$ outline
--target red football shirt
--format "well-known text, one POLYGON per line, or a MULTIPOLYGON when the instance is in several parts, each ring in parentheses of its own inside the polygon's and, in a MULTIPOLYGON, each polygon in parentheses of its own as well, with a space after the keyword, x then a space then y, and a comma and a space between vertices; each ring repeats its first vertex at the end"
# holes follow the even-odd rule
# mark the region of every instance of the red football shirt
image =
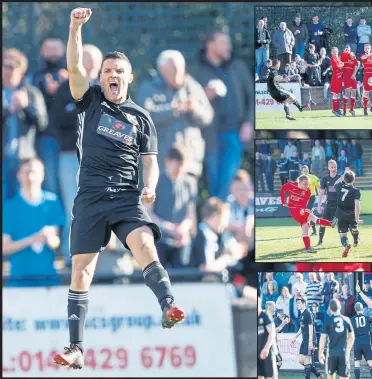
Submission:
POLYGON ((354 53, 347 53, 343 52, 340 57, 341 60, 344 64, 344 76, 351 77, 353 74, 355 70, 355 67, 358 67, 358 62, 356 58, 354 53))
POLYGON ((342 76, 344 64, 341 60, 340 57, 335 58, 331 57, 330 62, 331 62, 332 72, 332 77, 339 79, 342 79, 342 76))
POLYGON ((372 54, 368 55, 368 56, 365 54, 360 58, 364 68, 364 74, 365 78, 367 78, 372 77, 372 54))
POLYGON ((311 192, 310 189, 304 190, 299 187, 297 182, 288 182, 281 187, 280 191, 281 201, 283 205, 286 201, 285 196, 287 191, 289 195, 288 202, 288 206, 295 208, 305 208, 311 196, 311 192))

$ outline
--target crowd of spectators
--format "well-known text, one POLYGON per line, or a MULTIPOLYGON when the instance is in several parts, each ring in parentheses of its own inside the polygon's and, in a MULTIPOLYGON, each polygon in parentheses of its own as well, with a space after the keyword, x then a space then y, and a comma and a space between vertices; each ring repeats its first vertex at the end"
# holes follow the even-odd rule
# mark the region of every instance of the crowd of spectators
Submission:
MULTIPOLYGON (((315 320, 315 326, 318 342, 330 299, 338 299, 341 304, 341 313, 348 317, 353 317, 356 313, 354 307, 357 301, 364 305, 366 314, 369 314, 370 310, 361 297, 355 293, 354 273, 342 272, 335 273, 331 272, 307 272, 303 273, 297 272, 267 272, 265 273, 259 273, 259 291, 261 295, 262 307, 272 314, 274 319, 275 325, 283 333, 296 333, 300 328, 299 311, 296 306, 296 299, 303 298, 307 300, 307 308, 314 314, 315 320)), ((372 274, 364 274, 364 282, 363 291, 368 297, 372 299, 372 274)))
MULTIPOLYGON (((267 81, 267 71, 272 65, 272 59, 279 59, 281 63, 279 71, 284 76, 288 76, 291 82, 299 82, 302 87, 315 86, 324 86, 324 102, 329 103, 329 90, 332 73, 330 62, 330 51, 329 38, 331 34, 340 32, 340 30, 334 31, 321 22, 318 15, 313 15, 311 24, 305 24, 302 20, 301 15, 297 14, 290 25, 282 21, 271 35, 267 17, 261 17, 257 24, 255 34, 256 81, 263 83, 267 81), (270 46, 275 47, 276 55, 272 54, 270 59, 270 46)), ((372 42, 371 27, 364 17, 360 17, 358 25, 353 17, 347 17, 343 26, 344 46, 338 46, 340 54, 348 44, 353 52, 359 58, 364 52, 364 44, 372 42)), ((363 89, 363 65, 360 66, 356 76, 358 86, 356 99, 361 100, 363 89)))
POLYGON ((312 147, 310 149, 307 140, 256 140, 256 154, 255 169, 256 190, 259 192, 271 192, 278 191, 279 188, 274 189, 274 176, 278 174, 282 185, 290 181, 295 181, 301 173, 303 166, 307 166, 310 172, 320 179, 326 174, 327 164, 330 159, 337 161, 338 173, 342 175, 347 167, 351 167, 355 172, 356 176, 363 176, 363 147, 358 141, 354 140, 316 140, 311 142, 312 147), (280 159, 273 159, 274 152, 280 154, 280 159), (302 147, 305 142, 307 147, 302 147))
MULTIPOLYGON (((165 50, 158 56, 156 67, 139 86, 134 101, 150 112, 157 130, 159 145, 158 157, 160 172, 156 201, 148 210, 165 235, 158 246, 160 260, 164 266, 172 268, 194 267, 212 271, 222 271, 237 264, 253 246, 253 186, 249 173, 241 168, 245 146, 253 137, 253 81, 245 63, 232 55, 232 47, 229 35, 219 29, 208 33, 199 55, 188 68, 182 53, 176 50, 165 50), (200 184, 203 171, 206 177, 209 197, 202 203, 200 199, 200 184)), ((44 64, 36 73, 28 72, 28 58, 20 50, 13 48, 5 50, 3 56, 3 173, 2 177, 3 201, 3 252, 10 264, 10 277, 55 275, 55 251, 62 255, 66 269, 70 268, 69 243, 70 214, 77 189, 76 177, 79 167, 76 151, 77 127, 77 112, 69 87, 65 59, 66 46, 60 37, 51 36, 42 40, 40 52, 44 64)), ((97 273, 131 273, 136 266, 130 255, 113 235, 104 253, 100 255, 97 273)), ((96 46, 87 43, 83 48, 83 63, 92 84, 98 84, 103 55, 96 46)), ((54 285, 56 279, 50 279, 48 283, 54 285)), ((14 280, 12 285, 20 285, 20 281, 14 280)), ((36 282, 22 282, 28 286, 36 282)), ((44 285, 45 281, 40 280, 38 285, 44 285)))

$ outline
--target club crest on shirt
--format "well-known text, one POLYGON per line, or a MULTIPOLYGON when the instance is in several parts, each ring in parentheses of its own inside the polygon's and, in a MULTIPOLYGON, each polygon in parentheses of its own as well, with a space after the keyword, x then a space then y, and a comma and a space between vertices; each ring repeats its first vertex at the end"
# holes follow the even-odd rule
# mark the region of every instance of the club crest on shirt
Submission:
POLYGON ((99 121, 97 129, 97 133, 109 139, 112 139, 117 141, 122 142, 128 145, 132 145, 134 140, 135 140, 137 131, 136 127, 132 124, 130 124, 104 113, 103 113, 99 121))

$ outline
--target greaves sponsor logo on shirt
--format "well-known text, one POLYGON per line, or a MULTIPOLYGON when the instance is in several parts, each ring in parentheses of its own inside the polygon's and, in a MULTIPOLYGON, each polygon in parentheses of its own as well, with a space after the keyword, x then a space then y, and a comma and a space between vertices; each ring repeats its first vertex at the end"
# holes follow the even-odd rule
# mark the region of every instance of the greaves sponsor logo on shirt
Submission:
POLYGON ((133 142, 135 137, 136 129, 134 125, 124 122, 106 114, 103 114, 98 124, 97 133, 102 135, 108 138, 112 139, 131 145, 133 142))

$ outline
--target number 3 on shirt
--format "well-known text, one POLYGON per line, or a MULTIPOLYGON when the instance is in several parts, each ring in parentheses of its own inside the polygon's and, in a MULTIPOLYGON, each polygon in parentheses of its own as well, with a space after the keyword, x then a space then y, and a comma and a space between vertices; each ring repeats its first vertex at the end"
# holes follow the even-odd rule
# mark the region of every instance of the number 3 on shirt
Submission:
POLYGON ((336 317, 335 316, 334 321, 337 325, 335 329, 336 332, 338 333, 342 333, 344 331, 344 327, 343 320, 341 317, 336 317))
POLYGON ((346 197, 349 192, 349 190, 347 189, 342 188, 341 191, 342 192, 344 193, 341 200, 344 201, 346 197))

